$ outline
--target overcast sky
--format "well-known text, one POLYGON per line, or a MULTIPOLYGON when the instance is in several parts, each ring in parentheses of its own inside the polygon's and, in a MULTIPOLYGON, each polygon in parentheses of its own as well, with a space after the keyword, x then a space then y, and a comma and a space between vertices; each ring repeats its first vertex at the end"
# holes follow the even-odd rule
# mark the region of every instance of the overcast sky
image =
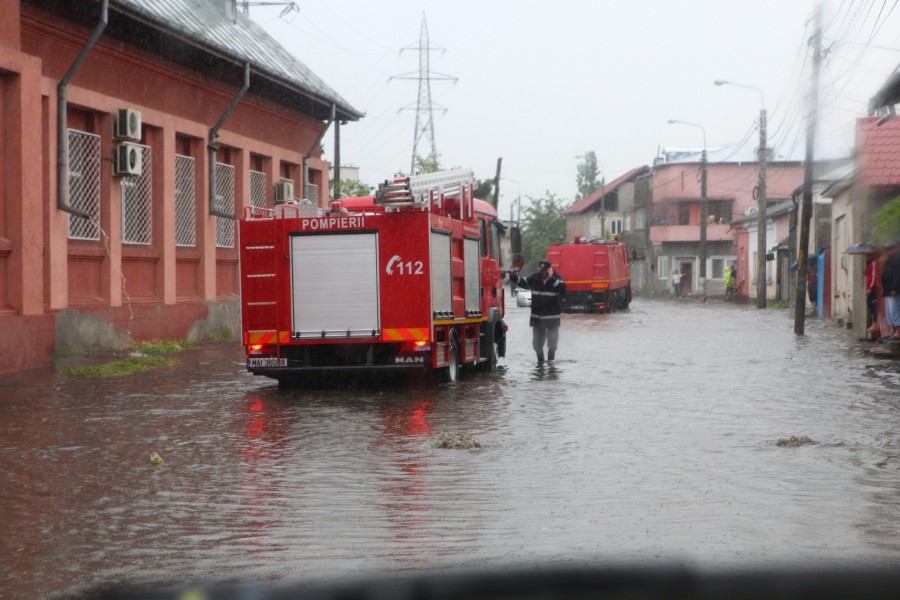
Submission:
MULTIPOLYGON (((803 158, 812 53, 808 44, 813 28, 814 0, 754 0, 750 3, 718 0, 556 0, 552 2, 527 0, 296 0, 300 11, 280 16, 282 7, 251 6, 249 15, 366 117, 342 127, 342 163, 359 167, 361 180, 372 185, 410 168, 419 82, 391 76, 419 77, 419 53, 417 49, 424 14, 431 46, 444 49, 429 53, 432 76, 454 76, 458 81, 431 81, 436 146, 443 167, 472 167, 479 179, 493 178, 498 157, 502 157, 501 215, 505 217, 515 196, 542 197, 548 190, 567 203, 575 199, 578 156, 594 150, 607 182, 640 165, 651 165, 661 147, 703 146, 703 130, 667 122, 670 118, 703 125, 708 148, 745 141, 750 154, 758 143, 757 119, 763 99, 768 113, 769 144, 782 156, 803 158), (735 86, 713 86, 719 78, 759 88, 763 93, 735 86)), ((818 157, 847 156, 852 150, 855 118, 865 115, 867 102, 900 63, 900 0, 831 0, 824 2, 823 43, 828 50, 821 70, 818 157)), ((332 160, 333 131, 325 135, 326 158, 332 160)), ((425 155, 430 148, 423 142, 418 149, 425 155)))

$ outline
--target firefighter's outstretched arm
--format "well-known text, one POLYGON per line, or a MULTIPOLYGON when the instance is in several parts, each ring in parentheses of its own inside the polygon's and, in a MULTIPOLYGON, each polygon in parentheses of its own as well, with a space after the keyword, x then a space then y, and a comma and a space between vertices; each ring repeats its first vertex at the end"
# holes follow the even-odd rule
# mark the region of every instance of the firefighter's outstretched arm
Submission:
POLYGON ((510 269, 508 272, 511 281, 516 283, 520 288, 526 289, 530 289, 530 286, 528 284, 528 278, 524 277, 520 277, 515 269, 510 269))

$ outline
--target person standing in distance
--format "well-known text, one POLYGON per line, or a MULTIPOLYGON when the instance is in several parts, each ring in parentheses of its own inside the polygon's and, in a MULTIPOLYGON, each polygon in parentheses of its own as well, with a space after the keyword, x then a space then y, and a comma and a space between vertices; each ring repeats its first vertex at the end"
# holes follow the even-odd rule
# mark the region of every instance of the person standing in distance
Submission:
POLYGON ((558 344, 562 296, 566 290, 566 283, 559 274, 555 272, 550 261, 539 261, 539 270, 526 278, 520 278, 514 270, 510 270, 509 274, 512 281, 522 288, 531 290, 532 296, 530 324, 533 332, 533 346, 539 363, 544 362, 544 345, 547 344, 547 361, 554 361, 558 344))

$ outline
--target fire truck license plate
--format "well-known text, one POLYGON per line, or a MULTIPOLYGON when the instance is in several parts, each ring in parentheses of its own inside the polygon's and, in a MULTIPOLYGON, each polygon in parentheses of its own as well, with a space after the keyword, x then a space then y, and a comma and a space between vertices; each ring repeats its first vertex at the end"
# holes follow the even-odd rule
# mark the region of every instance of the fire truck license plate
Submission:
POLYGON ((287 358, 252 358, 248 360, 250 368, 257 367, 287 367, 287 358))

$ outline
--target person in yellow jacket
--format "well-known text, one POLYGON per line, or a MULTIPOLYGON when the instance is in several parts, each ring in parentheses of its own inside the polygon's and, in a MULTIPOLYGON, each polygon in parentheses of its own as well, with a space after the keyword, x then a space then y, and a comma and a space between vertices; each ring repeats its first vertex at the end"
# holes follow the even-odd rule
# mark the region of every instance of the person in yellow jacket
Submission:
POLYGON ((734 299, 738 292, 736 277, 736 269, 733 265, 726 268, 725 283, 726 290, 725 295, 726 299, 734 300, 734 299))

